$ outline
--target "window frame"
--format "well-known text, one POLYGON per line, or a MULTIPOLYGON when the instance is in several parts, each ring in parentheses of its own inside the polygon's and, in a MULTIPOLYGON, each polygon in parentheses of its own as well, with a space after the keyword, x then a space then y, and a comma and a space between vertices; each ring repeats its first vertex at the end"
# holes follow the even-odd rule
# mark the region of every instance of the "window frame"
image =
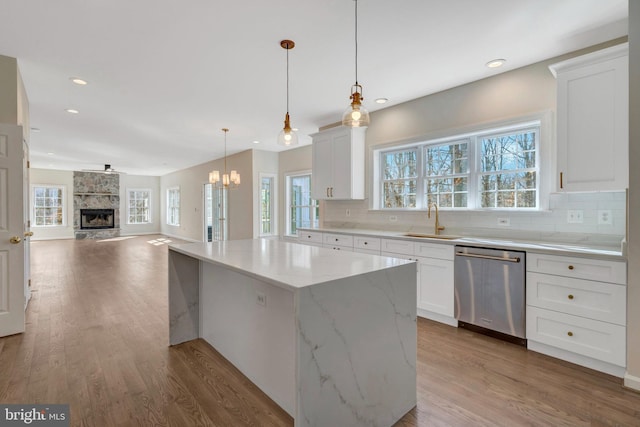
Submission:
POLYGON ((385 153, 409 150, 413 148, 418 150, 418 162, 425 162, 425 147, 450 144, 452 145, 468 139, 468 159, 469 175, 467 197, 467 207, 438 207, 443 210, 460 211, 494 211, 523 212, 540 211, 546 209, 548 202, 548 193, 555 183, 555 177, 550 169, 555 151, 555 142, 550 131, 551 112, 544 112, 479 127, 465 129, 446 136, 438 135, 430 137, 424 136, 382 145, 372 149, 373 166, 371 176, 373 185, 370 209, 374 211, 414 211, 427 209, 427 198, 424 192, 427 177, 424 164, 420 163, 416 194, 423 196, 416 199, 416 207, 384 207, 383 161, 382 157, 385 153), (480 188, 480 140, 489 136, 519 133, 525 133, 535 128, 536 132, 536 207, 481 207, 480 188))
POLYGON ((258 204, 259 208, 258 219, 258 224, 259 236, 264 237, 278 235, 277 226, 278 223, 277 218, 277 202, 278 204, 277 191, 278 185, 277 174, 273 173, 267 173, 259 172, 259 181, 258 204), (262 191, 262 184, 264 179, 269 179, 271 182, 270 187, 270 203, 269 222, 271 231, 267 233, 263 232, 263 218, 262 191))
POLYGON ((30 199, 30 227, 44 228, 67 227, 67 202, 66 185, 62 184, 31 184, 30 199), (36 188, 46 188, 44 189, 54 188, 61 191, 61 202, 59 207, 61 210, 61 215, 62 219, 60 224, 41 225, 37 225, 36 220, 36 199, 35 194, 36 188))
POLYGON ((166 188, 166 224, 170 226, 180 226, 180 221, 181 197, 180 186, 174 186, 166 188), (177 207, 171 205, 172 199, 170 195, 171 192, 177 192, 178 198, 177 197, 178 204, 177 202, 177 207), (176 208, 176 212, 177 222, 170 222, 171 217, 172 219, 171 210, 176 208))
MULTIPOLYGON (((293 178, 300 177, 309 176, 309 188, 311 200, 316 203, 310 206, 310 212, 314 212, 310 220, 312 224, 316 224, 319 220, 320 214, 316 213, 319 208, 318 200, 311 197, 312 187, 312 180, 313 178, 311 170, 306 170, 302 171, 285 173, 285 228, 284 233, 285 237, 297 237, 297 229, 295 234, 291 232, 291 182, 293 178)), ((302 207, 307 205, 301 205, 302 207)))
MULTIPOLYGON (((148 188, 126 188, 127 201, 126 210, 127 225, 138 225, 153 224, 152 209, 152 189, 148 188), (131 194, 136 192, 147 192, 148 196, 147 221, 145 222, 130 222, 131 214, 131 194)), ((133 216, 138 216, 137 214, 133 216)))

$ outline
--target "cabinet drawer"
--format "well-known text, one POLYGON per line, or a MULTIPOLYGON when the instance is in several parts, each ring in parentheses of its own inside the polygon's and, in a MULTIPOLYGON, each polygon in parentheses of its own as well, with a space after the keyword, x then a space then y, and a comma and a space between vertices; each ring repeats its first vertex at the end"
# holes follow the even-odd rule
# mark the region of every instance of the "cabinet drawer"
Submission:
POLYGON ((305 231, 299 231, 298 234, 298 241, 301 243, 317 243, 322 244, 323 240, 323 233, 321 232, 305 231))
POLYGON ((375 255, 381 255, 381 253, 379 250, 375 250, 358 248, 354 248, 353 251, 354 252, 370 254, 375 255))
POLYGON ((543 273, 590 280, 622 284, 626 285, 626 262, 622 261, 610 261, 572 257, 548 255, 544 254, 527 253, 527 271, 543 273))
POLYGON ((574 315, 617 324, 624 326, 626 322, 626 287, 621 285, 570 278, 529 272, 527 276, 527 304, 542 308, 554 310, 574 315))
POLYGON ((414 249, 414 255, 422 257, 435 258, 445 260, 454 260, 454 246, 449 244, 425 243, 420 242, 416 242, 414 249))
POLYGON ((410 255, 414 255, 414 242, 406 240, 382 239, 381 244, 381 252, 389 252, 399 254, 410 255))
POLYGON ((323 244, 322 247, 324 248, 342 251, 353 252, 353 248, 351 247, 343 246, 328 244, 323 244))
POLYGON ((622 326, 543 309, 527 305, 527 339, 552 346, 623 367, 626 365, 626 328, 622 326))
POLYGON ((370 250, 378 251, 379 252, 381 248, 381 239, 373 237, 354 237, 353 242, 354 240, 354 248, 370 250))
POLYGON ((343 246, 353 248, 353 236, 349 235, 330 233, 324 233, 323 238, 323 242, 325 245, 338 246, 343 246))

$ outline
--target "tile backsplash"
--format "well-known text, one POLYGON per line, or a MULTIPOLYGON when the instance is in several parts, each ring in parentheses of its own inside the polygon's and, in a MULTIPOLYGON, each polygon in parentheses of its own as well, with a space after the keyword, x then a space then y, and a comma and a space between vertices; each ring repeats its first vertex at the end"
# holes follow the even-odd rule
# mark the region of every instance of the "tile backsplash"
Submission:
MULTIPOLYGON (((626 191, 612 192, 570 193, 554 193, 549 196, 549 210, 530 212, 511 212, 503 210, 489 211, 460 211, 440 209, 440 224, 446 227, 442 234, 458 234, 468 236, 523 238, 569 242, 579 242, 590 241, 613 245, 619 244, 626 234, 626 191)), ((321 221, 324 228, 353 228, 398 231, 433 232, 435 218, 428 219, 425 211, 416 212, 369 210, 367 200, 363 201, 326 201, 322 207, 321 221)))

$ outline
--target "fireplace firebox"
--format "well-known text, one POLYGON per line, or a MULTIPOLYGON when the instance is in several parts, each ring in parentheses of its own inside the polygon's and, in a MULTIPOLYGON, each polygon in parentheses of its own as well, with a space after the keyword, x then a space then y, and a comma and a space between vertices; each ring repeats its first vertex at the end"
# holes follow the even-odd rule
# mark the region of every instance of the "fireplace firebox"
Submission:
POLYGON ((115 227, 114 218, 114 209, 80 209, 80 229, 86 230, 87 229, 110 229, 115 227))

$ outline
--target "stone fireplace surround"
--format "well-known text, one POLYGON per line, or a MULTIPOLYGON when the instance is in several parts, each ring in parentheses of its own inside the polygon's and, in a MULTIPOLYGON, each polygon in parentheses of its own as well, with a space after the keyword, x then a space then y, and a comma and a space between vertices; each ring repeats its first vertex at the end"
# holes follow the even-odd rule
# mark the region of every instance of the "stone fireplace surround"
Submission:
POLYGON ((96 239, 116 237, 120 236, 120 215, 119 174, 111 174, 74 171, 73 178, 74 232, 76 239, 96 239), (80 209, 114 209, 114 228, 104 229, 80 229, 80 209))

